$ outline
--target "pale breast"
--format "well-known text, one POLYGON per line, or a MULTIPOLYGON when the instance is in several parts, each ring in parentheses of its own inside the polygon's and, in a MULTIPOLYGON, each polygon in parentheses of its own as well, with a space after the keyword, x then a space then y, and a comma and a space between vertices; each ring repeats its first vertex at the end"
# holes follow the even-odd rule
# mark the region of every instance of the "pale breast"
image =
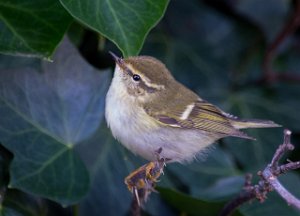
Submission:
POLYGON ((146 113, 137 103, 133 97, 126 94, 126 91, 119 81, 118 77, 113 79, 112 85, 110 87, 106 99, 106 104, 105 117, 114 137, 120 141, 124 146, 134 153, 139 155, 148 160, 156 160, 156 156, 155 152, 160 148, 163 149, 161 156, 178 162, 187 161, 193 159, 197 153, 214 142, 217 138, 199 130, 175 128, 164 126, 160 124, 146 113))
POLYGON ((150 140, 144 140, 144 133, 151 133, 151 130, 155 129, 158 125, 153 121, 149 121, 150 117, 145 113, 143 109, 138 106, 136 101, 134 97, 125 93, 126 89, 122 89, 122 83, 119 83, 118 77, 115 77, 113 80, 106 97, 106 102, 105 115, 107 123, 111 130, 114 137, 120 141, 123 145, 133 152, 144 157, 152 146, 149 147, 150 140))
POLYGON ((156 160, 156 156, 155 152, 161 147, 163 150, 160 157, 168 158, 174 161, 180 162, 192 160, 199 152, 215 141, 211 136, 198 130, 187 130, 167 127, 159 125, 144 112, 144 111, 134 108, 123 99, 113 97, 108 93, 106 101, 106 119, 114 137, 120 141, 124 146, 134 153, 141 156, 146 159, 151 161, 156 160))

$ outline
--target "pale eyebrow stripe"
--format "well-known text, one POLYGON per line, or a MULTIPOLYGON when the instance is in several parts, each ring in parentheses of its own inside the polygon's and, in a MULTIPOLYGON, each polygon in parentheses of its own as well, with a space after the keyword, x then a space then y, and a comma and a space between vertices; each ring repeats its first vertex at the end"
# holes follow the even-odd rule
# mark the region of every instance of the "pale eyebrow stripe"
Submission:
POLYGON ((144 89, 149 93, 153 93, 158 90, 158 89, 151 87, 150 87, 144 82, 142 78, 141 79, 139 85, 142 86, 140 87, 144 89))
POLYGON ((153 93, 158 90, 164 88, 164 86, 162 85, 158 85, 151 83, 148 82, 146 77, 132 66, 131 64, 127 64, 126 67, 126 69, 129 75, 132 76, 135 74, 139 75, 141 78, 140 83, 140 87, 147 91, 149 93, 153 93))

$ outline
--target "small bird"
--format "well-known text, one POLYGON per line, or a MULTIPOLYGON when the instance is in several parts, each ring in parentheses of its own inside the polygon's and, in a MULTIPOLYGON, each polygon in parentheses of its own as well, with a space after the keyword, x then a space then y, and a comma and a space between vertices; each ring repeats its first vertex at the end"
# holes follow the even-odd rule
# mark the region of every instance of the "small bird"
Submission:
POLYGON ((141 56, 131 57, 123 59, 111 53, 116 63, 113 79, 106 97, 106 108, 105 112, 106 120, 112 132, 113 136, 117 139, 127 148, 134 153, 150 161, 154 161, 157 157, 156 151, 162 148, 161 157, 166 159, 170 162, 182 162, 191 161, 199 153, 219 139, 227 136, 238 137, 248 139, 254 139, 238 129, 251 128, 257 128, 278 127, 279 125, 271 121, 254 119, 244 120, 238 118, 223 111, 219 108, 208 102, 183 85, 176 81, 164 64, 155 58, 148 56, 141 56))

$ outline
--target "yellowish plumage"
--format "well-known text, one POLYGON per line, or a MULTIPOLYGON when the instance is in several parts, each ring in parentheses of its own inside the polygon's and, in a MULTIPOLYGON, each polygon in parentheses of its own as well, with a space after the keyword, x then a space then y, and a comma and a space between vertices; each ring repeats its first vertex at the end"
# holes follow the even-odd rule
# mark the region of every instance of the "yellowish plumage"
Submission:
POLYGON ((218 139, 223 137, 230 136, 253 139, 238 129, 252 127, 278 127, 278 125, 271 121, 257 120, 242 120, 226 113, 217 107, 202 99, 193 92, 175 80, 164 64, 152 57, 142 56, 123 59, 115 57, 117 65, 115 71, 114 77, 106 98, 106 119, 114 136, 129 149, 135 153, 149 160, 155 160, 155 153, 157 149, 162 148, 162 157, 171 159, 171 161, 184 161, 192 159, 195 155, 218 139))

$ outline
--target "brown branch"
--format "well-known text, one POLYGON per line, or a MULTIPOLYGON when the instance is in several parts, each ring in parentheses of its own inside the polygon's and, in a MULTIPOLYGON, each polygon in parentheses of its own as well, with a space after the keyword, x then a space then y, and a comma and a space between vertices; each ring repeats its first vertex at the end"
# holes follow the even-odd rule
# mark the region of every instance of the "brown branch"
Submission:
POLYGON ((285 129, 284 132, 284 139, 283 144, 279 146, 274 155, 270 165, 273 170, 277 170, 278 168, 279 161, 282 157, 286 151, 287 152, 288 150, 292 151, 294 148, 294 147, 290 142, 290 138, 291 132, 289 130, 285 129))
POLYGON ((298 199, 294 196, 278 181, 277 176, 272 173, 270 169, 266 169, 263 173, 263 176, 268 183, 274 188, 281 197, 287 201, 288 205, 291 205, 299 209, 300 211, 300 200, 298 199))
POLYGON ((133 197, 130 209, 131 216, 140 216, 141 214, 141 208, 138 201, 136 196, 133 196, 133 197))
POLYGON ((283 144, 279 146, 274 155, 271 162, 263 171, 259 171, 258 175, 262 179, 256 185, 252 186, 251 183, 251 175, 246 176, 244 191, 241 192, 238 197, 232 200, 227 204, 224 207, 218 216, 228 216, 232 214, 238 207, 252 200, 257 199, 262 203, 267 197, 268 193, 274 190, 290 205, 300 210, 300 200, 293 196, 289 191, 284 188, 280 182, 277 177, 280 175, 292 170, 299 169, 300 167, 300 161, 294 162, 289 161, 287 164, 281 165, 279 167, 279 161, 283 156, 286 152, 294 150, 294 146, 290 143, 291 131, 287 130, 284 130, 284 140, 283 144))
POLYGON ((296 161, 298 162, 291 162, 288 164, 280 166, 279 169, 282 173, 284 173, 290 170, 299 169, 300 167, 300 161, 296 161))
POLYGON ((299 27, 300 23, 300 0, 296 0, 295 3, 295 8, 292 15, 283 28, 279 33, 274 40, 269 46, 266 51, 263 62, 263 69, 264 73, 262 81, 267 82, 273 82, 278 80, 287 81, 295 81, 295 79, 299 81, 300 81, 300 77, 299 77, 295 74, 296 75, 291 75, 277 74, 272 68, 272 63, 277 53, 276 53, 278 48, 283 41, 299 27))
POLYGON ((246 174, 245 178, 245 182, 244 189, 246 191, 241 192, 238 196, 225 205, 220 214, 219 215, 219 216, 223 216, 230 215, 233 213, 236 208, 249 201, 254 199, 256 196, 255 189, 254 191, 251 187, 252 174, 246 174))

